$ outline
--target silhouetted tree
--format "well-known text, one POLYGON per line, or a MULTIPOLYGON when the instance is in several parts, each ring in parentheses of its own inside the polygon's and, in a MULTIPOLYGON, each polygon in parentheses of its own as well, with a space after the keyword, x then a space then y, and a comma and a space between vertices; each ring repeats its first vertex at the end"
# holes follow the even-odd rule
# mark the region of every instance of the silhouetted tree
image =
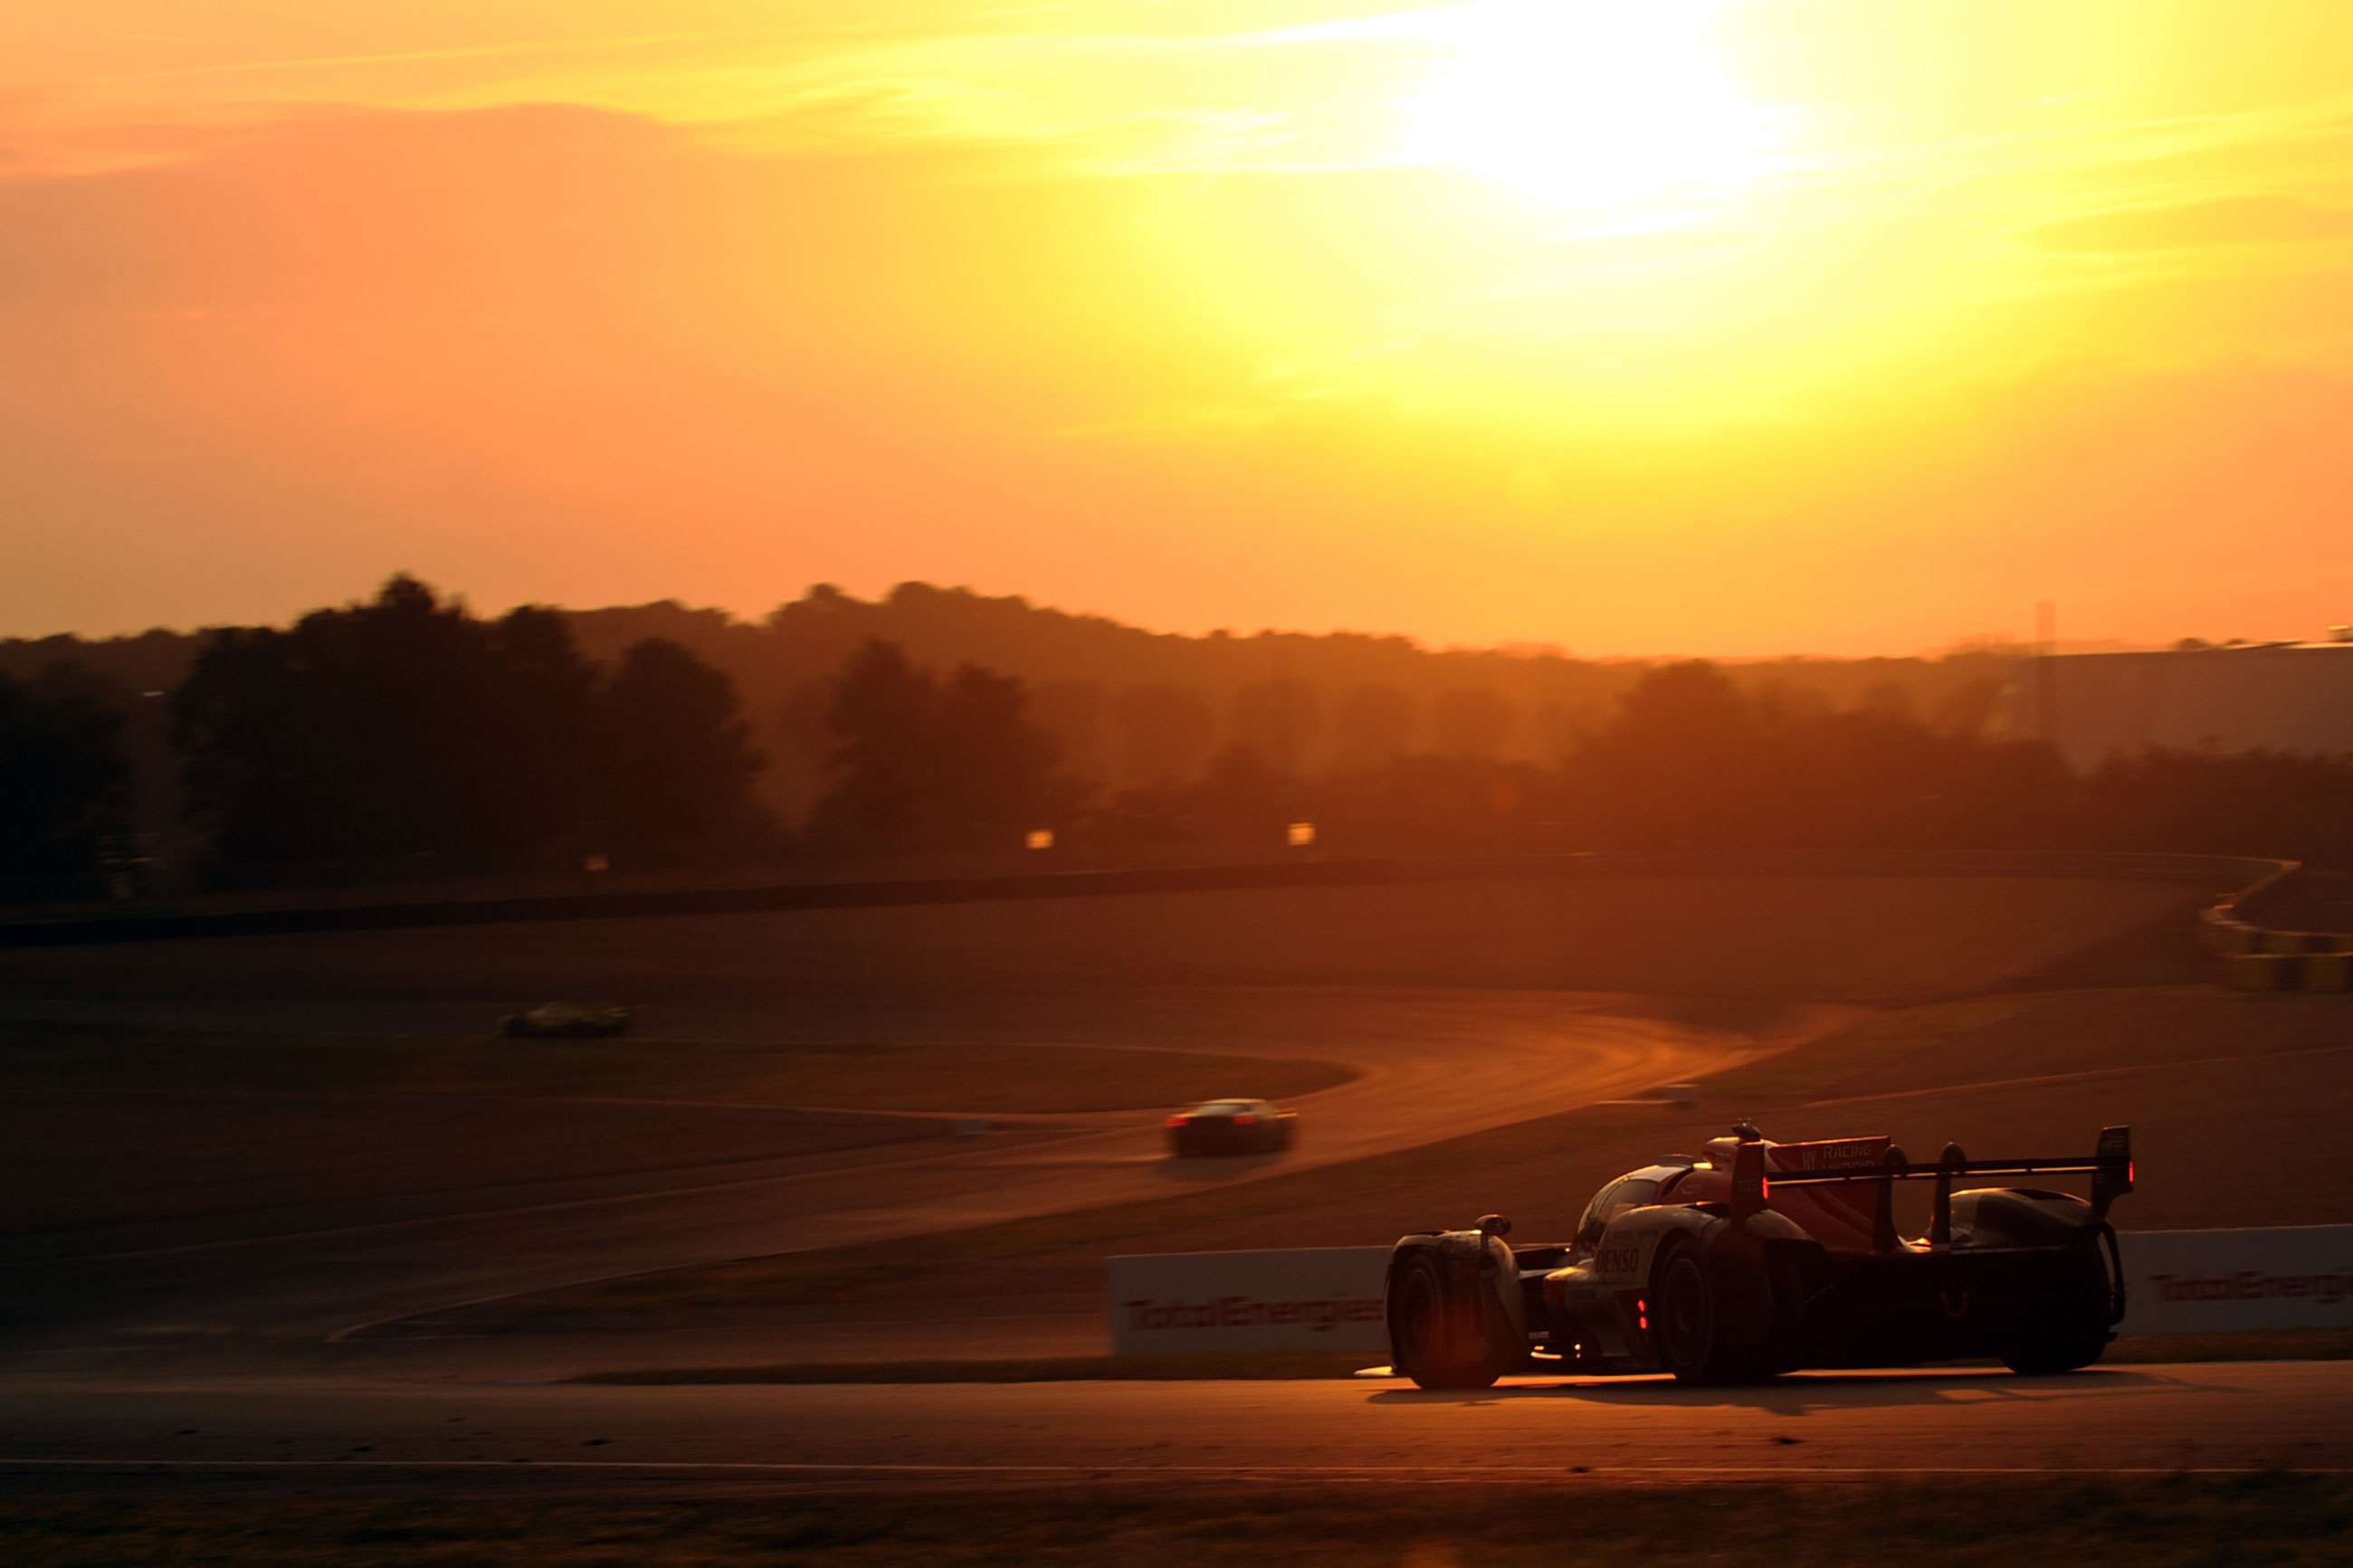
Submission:
POLYGON ((511 842, 545 846, 551 857, 569 861, 603 846, 603 804, 598 797, 602 761, 596 746, 599 672, 576 648, 566 619, 558 612, 535 605, 515 608, 491 628, 492 647, 503 667, 504 749, 515 788, 500 791, 498 798, 523 815, 503 829, 511 842))
POLYGON ((960 667, 943 687, 937 709, 934 781, 941 809, 942 837, 948 846, 965 849, 1016 843, 1021 831, 1066 814, 1074 797, 1056 778, 1057 748, 1050 737, 1027 717, 1027 696, 1021 681, 970 665, 960 667))
POLYGON ((1626 697, 1614 721, 1581 746, 1571 765, 1585 815, 1605 831, 1633 844, 1658 847, 1739 843, 1747 837, 1750 819, 1766 814, 1760 795, 1759 723, 1754 706, 1719 668, 1704 661, 1688 661, 1650 670, 1626 697))
POLYGON ((1210 707, 1196 693, 1159 683, 1132 687, 1121 692, 1113 704, 1113 721, 1120 737, 1122 777, 1132 784, 1151 787, 1179 783, 1199 772, 1216 736, 1217 723, 1210 707))
POLYGON ((8 897, 73 897, 96 891, 105 844, 128 826, 130 769, 121 747, 122 717, 100 697, 87 675, 59 664, 28 683, 0 673, 0 886, 8 897))
POLYGON ((732 680, 673 642, 651 637, 627 650, 602 693, 603 775, 607 825, 617 862, 697 860, 723 848, 755 842, 770 826, 752 798, 751 786, 764 761, 751 742, 732 680))
POLYGON ((1457 687, 1441 693, 1433 706, 1432 727, 1437 752, 1446 756, 1492 758, 1500 753, 1512 731, 1514 716, 1509 700, 1490 689, 1457 687))
POLYGON ((1055 743, 1029 716, 1023 683, 973 665, 960 666, 944 684, 913 665, 895 645, 870 641, 850 659, 838 682, 828 717, 841 742, 832 760, 839 778, 810 816, 811 837, 832 847, 885 852, 1014 847, 1021 831, 1065 817, 1075 804, 1075 790, 1057 775, 1055 743))
POLYGON ((1892 679, 1881 679, 1867 689, 1862 696, 1862 708, 1864 712, 1886 720, 1906 722, 1915 721, 1916 705, 1910 690, 1892 679))
POLYGON ((1334 710, 1333 738, 1335 762, 1344 768, 1359 770, 1379 765, 1413 749, 1416 717, 1412 700, 1394 686, 1365 682, 1350 689, 1340 700, 1334 710))
POLYGON ((1292 678, 1249 682, 1234 693, 1229 731, 1231 746, 1255 753, 1278 773, 1291 776, 1300 772, 1307 758, 1317 716, 1315 695, 1302 682, 1292 678))
POLYGON ((171 704, 188 810, 211 831, 216 855, 240 877, 438 875, 539 866, 577 866, 583 849, 615 849, 640 861, 754 840, 761 826, 744 791, 757 767, 727 679, 676 645, 655 638, 631 647, 608 689, 575 646, 565 616, 530 606, 487 624, 410 577, 393 577, 373 600, 307 615, 288 630, 225 631, 211 637, 171 704))
POLYGON ((1225 747, 1210 760, 1200 780, 1187 792, 1187 815, 1199 838, 1225 847, 1271 854, 1284 846, 1286 826, 1293 821, 1314 819, 1301 782, 1248 746, 1237 744, 1225 747))
POLYGON ((1320 780, 1310 815, 1317 825, 1320 843, 1349 850, 1408 846, 1432 849, 1548 850, 1569 847, 1558 841, 1560 775, 1532 764, 1464 755, 1423 754, 1393 759, 1377 768, 1320 780))
POLYGON ((1111 770, 1105 753, 1108 707, 1103 688, 1094 681, 1060 681, 1034 685, 1029 691, 1029 710, 1036 723, 1052 739, 1064 770, 1096 784, 1107 780, 1111 770))
POLYGON ((504 731, 515 710, 504 665, 486 626, 412 578, 395 576, 371 602, 307 615, 289 631, 223 632, 206 647, 174 700, 174 738, 185 763, 187 805, 212 823, 218 849, 229 861, 268 863, 330 860, 375 871, 470 869, 526 858, 537 845, 514 842, 515 825, 532 820, 528 784, 509 767, 504 731))
POLYGON ((1973 739, 1985 735, 2002 700, 2003 683, 2000 676, 1990 673, 1969 679, 1944 693, 1934 704, 1930 717, 1930 727, 1940 733, 1973 739))
POLYGON ((825 716, 838 744, 828 762, 837 782, 819 798, 808 822, 812 837, 833 847, 861 850, 901 851, 921 845, 929 836, 935 759, 931 746, 940 694, 932 677, 913 667, 902 649, 892 644, 870 639, 851 657, 835 683, 825 716))

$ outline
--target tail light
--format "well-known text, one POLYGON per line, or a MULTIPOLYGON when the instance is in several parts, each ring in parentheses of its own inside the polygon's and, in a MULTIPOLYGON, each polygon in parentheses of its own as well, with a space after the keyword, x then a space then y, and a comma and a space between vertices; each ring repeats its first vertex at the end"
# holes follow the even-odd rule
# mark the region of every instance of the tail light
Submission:
POLYGON ((1184 1113, 1170 1114, 1166 1120, 1165 1126, 1169 1129, 1179 1129, 1189 1124, 1190 1118, 1184 1113))
POLYGON ((1232 1118, 1233 1122, 1237 1127, 1247 1128, 1255 1126, 1259 1119, 1254 1113, 1239 1113, 1232 1118))

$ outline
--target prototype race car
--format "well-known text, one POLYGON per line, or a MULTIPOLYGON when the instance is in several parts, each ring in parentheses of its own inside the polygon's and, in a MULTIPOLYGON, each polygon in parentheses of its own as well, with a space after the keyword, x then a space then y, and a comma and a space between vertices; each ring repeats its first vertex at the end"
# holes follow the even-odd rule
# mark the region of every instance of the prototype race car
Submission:
POLYGON ((1229 1099, 1205 1102, 1189 1110, 1170 1114, 1165 1122, 1171 1155, 1234 1154, 1279 1152, 1293 1147, 1296 1140, 1297 1112, 1279 1110, 1263 1100, 1229 1099))
POLYGON ((1914 1165, 1886 1136, 1773 1144, 1746 1123, 1707 1144, 1704 1157, 1672 1156, 1603 1185, 1567 1244, 1509 1247, 1507 1219, 1490 1214, 1470 1230, 1409 1235, 1397 1242, 1387 1273, 1387 1316, 1394 1368, 1424 1388, 1480 1388, 1511 1373, 1671 1373, 1689 1383, 1744 1382, 1804 1367, 1890 1365, 1991 1355, 2026 1374, 2073 1370, 2098 1359, 2125 1313, 2124 1272, 2108 1207, 2135 1185, 2129 1128, 2104 1128, 2090 1157, 1971 1160, 1953 1145, 1932 1165, 1914 1165), (1893 1214, 1895 1183, 1934 1181, 1933 1217, 1926 1237, 1900 1239, 1893 1214), (2090 1198, 2030 1187, 1954 1188, 1965 1177, 2089 1174, 2090 1198))
POLYGON ((612 1037, 628 1033, 634 1019, 628 1007, 607 1004, 552 1002, 501 1017, 499 1032, 510 1037, 550 1037, 571 1038, 612 1037))

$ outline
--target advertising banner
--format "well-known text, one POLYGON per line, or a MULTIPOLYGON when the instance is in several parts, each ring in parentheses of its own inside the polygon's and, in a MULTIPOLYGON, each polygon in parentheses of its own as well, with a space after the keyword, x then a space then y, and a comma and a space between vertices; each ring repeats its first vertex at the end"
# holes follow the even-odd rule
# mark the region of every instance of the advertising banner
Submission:
POLYGON ((1383 1295, 1389 1247, 1370 1247, 1115 1257, 1109 1260, 1113 1348, 1120 1354, 1200 1354, 1229 1352, 1324 1351, 1364 1352, 1369 1363, 1387 1361, 1388 1347, 1383 1295))
POLYGON ((2127 1286, 2127 1312, 2120 1332, 2127 1334, 2198 1333, 2353 1327, 2353 1226, 2312 1226, 2120 1233, 2127 1286))

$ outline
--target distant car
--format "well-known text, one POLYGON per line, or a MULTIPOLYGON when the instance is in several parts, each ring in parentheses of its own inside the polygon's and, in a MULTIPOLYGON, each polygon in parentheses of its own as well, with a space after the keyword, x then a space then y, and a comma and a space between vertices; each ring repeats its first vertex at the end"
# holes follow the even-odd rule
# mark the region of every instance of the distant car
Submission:
POLYGON ((1222 1155, 1280 1152, 1295 1145, 1297 1112, 1280 1110, 1261 1099, 1228 1099, 1208 1101, 1170 1115, 1165 1123, 1172 1155, 1222 1155))
POLYGON ((617 1037, 628 1033, 633 1021, 630 1009, 617 1005, 568 1002, 552 1002, 502 1016, 499 1032, 509 1037, 595 1038, 617 1037))

